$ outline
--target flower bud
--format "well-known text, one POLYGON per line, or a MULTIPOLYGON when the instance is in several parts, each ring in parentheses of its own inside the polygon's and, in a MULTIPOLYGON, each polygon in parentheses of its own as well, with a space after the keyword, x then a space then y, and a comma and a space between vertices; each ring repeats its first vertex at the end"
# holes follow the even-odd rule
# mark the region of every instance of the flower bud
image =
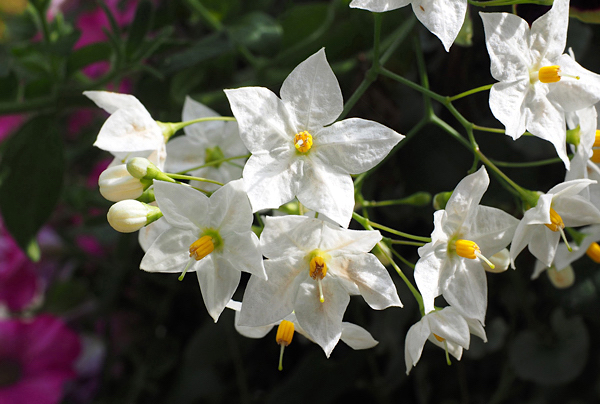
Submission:
POLYGON ((135 199, 142 195, 144 187, 140 180, 132 176, 127 169, 125 164, 110 167, 103 171, 99 177, 99 190, 103 197, 112 202, 116 202, 128 199, 135 199))
POLYGON ((442 192, 435 195, 434 194, 433 201, 433 206, 435 210, 439 210, 444 209, 448 201, 452 195, 452 191, 448 191, 450 192, 442 192))
POLYGON ((574 271, 571 265, 569 265, 564 268, 560 270, 558 270, 553 266, 547 269, 547 274, 550 280, 554 287, 561 289, 567 288, 573 285, 575 280, 575 276, 574 271))
POLYGON ((162 217, 162 213, 158 207, 150 205, 134 200, 122 200, 111 206, 107 215, 107 219, 110 225, 116 230, 123 233, 128 233, 136 231, 156 220, 162 217))
POLYGON ((152 184, 152 180, 156 179, 169 182, 176 182, 164 173, 155 165, 146 158, 136 157, 135 158, 129 159, 126 164, 127 170, 132 176, 140 180, 145 185, 145 189, 152 184))
POLYGON ((508 249, 504 247, 504 249, 488 258, 490 262, 491 261, 495 268, 492 268, 486 263, 482 261, 482 265, 487 272, 498 273, 504 272, 508 269, 510 262, 510 254, 508 249))

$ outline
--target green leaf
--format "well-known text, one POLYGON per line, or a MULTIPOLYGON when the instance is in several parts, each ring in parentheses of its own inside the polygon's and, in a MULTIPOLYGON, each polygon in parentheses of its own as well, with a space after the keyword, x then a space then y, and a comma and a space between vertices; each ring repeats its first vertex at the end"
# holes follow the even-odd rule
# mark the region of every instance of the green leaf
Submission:
POLYGON ((112 53, 112 48, 108 42, 99 42, 98 43, 94 43, 76 50, 69 57, 67 61, 67 77, 85 67, 97 62, 109 59, 112 53))
POLYGON ((145 0, 139 3, 133 22, 130 27, 126 44, 126 53, 130 60, 135 60, 139 52, 139 47, 142 43, 146 35, 152 26, 153 14, 152 6, 149 0, 145 0))
POLYGON ((215 34, 207 37, 184 50, 169 57, 165 60, 161 69, 166 75, 175 73, 221 55, 231 50, 233 47, 230 41, 226 38, 219 34, 215 34))
POLYGON ((277 21, 267 14, 260 12, 253 12, 246 15, 236 24, 229 27, 229 32, 233 41, 238 44, 246 46, 251 50, 264 55, 272 55, 276 54, 279 48, 283 34, 283 30, 277 21))
POLYGON ((6 227, 23 251, 27 253, 32 260, 39 259, 39 250, 35 243, 36 234, 50 216, 57 203, 63 182, 64 166, 63 146, 55 122, 47 116, 40 116, 32 119, 24 124, 17 133, 7 140, 0 161, 0 209, 6 227))

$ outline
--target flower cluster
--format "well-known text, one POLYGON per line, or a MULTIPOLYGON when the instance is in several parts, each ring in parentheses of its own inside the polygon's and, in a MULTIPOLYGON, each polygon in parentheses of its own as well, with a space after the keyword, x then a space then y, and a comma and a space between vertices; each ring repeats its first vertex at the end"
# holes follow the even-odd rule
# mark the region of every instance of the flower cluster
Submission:
MULTIPOLYGON (((391 263, 410 288, 420 306, 421 319, 409 329, 405 342, 406 373, 417 364, 427 339, 457 359, 469 348, 471 333, 486 341, 487 274, 517 267, 517 258, 526 247, 540 262, 534 277, 548 267, 558 273, 585 253, 600 263, 599 233, 596 226, 577 231, 571 228, 600 223, 600 210, 596 177, 600 178, 595 102, 600 101, 600 76, 581 67, 565 50, 569 0, 555 0, 553 7, 531 25, 516 15, 504 13, 481 13, 491 65, 491 76, 499 82, 490 85, 489 108, 506 129, 500 130, 515 140, 527 132, 552 143, 568 172, 565 181, 544 192, 526 190, 515 183, 481 152, 472 135, 474 125, 465 125, 476 160, 471 173, 462 179, 448 198, 438 198, 431 237, 411 237, 420 242, 414 272, 415 288, 388 254, 394 240, 382 236, 376 227, 405 237, 401 232, 374 223, 354 211, 365 202, 353 177, 374 169, 405 136, 379 123, 358 118, 343 119, 344 105, 341 90, 322 48, 297 66, 283 82, 279 96, 264 87, 246 87, 224 90, 234 118, 224 117, 187 96, 180 124, 156 122, 137 99, 129 95, 103 92, 84 93, 110 114, 94 145, 114 154, 115 162, 99 177, 100 192, 115 204, 107 214, 113 228, 125 232, 140 230, 140 243, 145 252, 139 268, 149 272, 187 273, 195 271, 207 311, 216 323, 227 306, 236 311, 235 326, 241 334, 255 338, 263 337, 277 324, 277 343, 284 347, 290 344, 295 330, 320 346, 328 358, 340 339, 355 349, 370 348, 378 342, 362 327, 343 321, 351 296, 358 295, 374 310, 403 306, 393 281, 382 262, 391 263), (487 170, 493 170, 499 179, 519 197, 524 208, 521 221, 505 210, 480 204, 490 182, 487 170), (241 302, 232 301, 244 272, 250 274, 241 302), (348 229, 353 217, 365 230, 348 229), (567 153, 567 140, 574 145, 572 162, 567 153), (171 138, 182 127, 186 135, 171 138)), ((418 19, 450 49, 465 20, 467 1, 353 0, 349 6, 380 12, 411 5, 418 19)))

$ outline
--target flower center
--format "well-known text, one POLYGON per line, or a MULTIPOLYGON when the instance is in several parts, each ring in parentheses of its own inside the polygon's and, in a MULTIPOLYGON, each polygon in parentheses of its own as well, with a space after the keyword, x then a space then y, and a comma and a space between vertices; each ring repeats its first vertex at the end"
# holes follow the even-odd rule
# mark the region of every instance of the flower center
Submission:
POLYGON ((322 303, 324 302, 324 298, 321 280, 326 276, 327 272, 327 265, 326 261, 330 259, 330 255, 318 249, 309 254, 310 261, 309 262, 309 274, 311 278, 317 281, 319 289, 320 301, 322 303))
POLYGON ((486 263, 491 269, 495 269, 495 265, 484 256, 483 256, 479 247, 475 242, 468 240, 460 239, 455 242, 455 247, 457 255, 465 258, 472 259, 478 258, 486 263))
POLYGON ((572 249, 567 241, 566 236, 564 231, 565 225, 560 215, 552 208, 550 208, 550 217, 551 223, 544 225, 554 232, 559 232, 563 240, 566 245, 569 252, 573 250, 572 249))
POLYGON ((540 68, 538 72, 538 78, 540 82, 545 83, 554 83, 560 81, 562 77, 570 77, 579 80, 581 76, 575 76, 567 74, 562 73, 560 66, 556 65, 546 66, 540 68))
POLYGON ((593 146, 592 145, 593 152, 593 156, 589 159, 593 162, 597 164, 600 163, 600 130, 596 130, 595 140, 593 146))
MULTIPOLYGON (((205 164, 209 164, 215 161, 221 160, 225 158, 224 154, 220 148, 219 146, 214 146, 216 147, 206 149, 205 160, 205 164)), ((220 163, 216 164, 214 164, 214 167, 217 168, 222 164, 220 163)))
POLYGON ((586 251, 586 253, 594 262, 599 263, 600 263, 600 246, 597 242, 593 242, 588 248, 586 251))
POLYGON ((0 359, 0 388, 13 385, 17 383, 22 377, 22 368, 20 364, 16 361, 11 359, 0 359))
POLYGON ((309 151, 312 147, 313 143, 312 135, 306 131, 304 131, 296 134, 294 138, 294 144, 297 151, 301 153, 305 153, 309 151))
POLYGON ((213 238, 208 235, 204 235, 190 245, 189 252, 189 256, 193 258, 197 261, 201 260, 213 251, 215 247, 213 242, 213 238))
POLYGON ((294 324, 291 322, 286 320, 282 320, 278 327, 276 337, 276 342, 280 345, 281 349, 280 350, 280 354, 278 370, 281 371, 283 367, 282 366, 282 361, 284 349, 286 347, 291 343, 293 337, 294 331, 294 324))

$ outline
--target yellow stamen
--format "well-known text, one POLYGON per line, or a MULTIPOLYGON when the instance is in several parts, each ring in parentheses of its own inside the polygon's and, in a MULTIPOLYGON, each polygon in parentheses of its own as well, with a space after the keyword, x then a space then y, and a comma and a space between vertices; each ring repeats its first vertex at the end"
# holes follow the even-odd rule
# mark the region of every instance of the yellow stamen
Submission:
POLYGON ((562 238, 569 252, 573 251, 566 238, 564 231, 565 226, 563 221, 560 215, 552 208, 550 208, 550 217, 551 223, 545 225, 551 230, 555 232, 560 232, 562 238))
POLYGON ((445 340, 445 338, 441 337, 434 333, 433 334, 433 335, 436 339, 437 340, 440 342, 444 342, 445 340))
POLYGON ((206 235, 201 237, 192 244, 189 249, 189 256, 193 258, 198 261, 204 258, 214 250, 213 237, 206 235))
POLYGON ((276 337, 276 342, 281 346, 278 370, 281 371, 282 369, 282 360, 283 356, 284 348, 290 344, 292 340, 294 332, 294 324, 291 322, 286 320, 282 320, 278 327, 276 337))
POLYGON ((554 83, 560 81, 561 77, 570 77, 579 80, 581 76, 575 76, 562 73, 560 66, 556 65, 551 66, 545 66, 539 69, 538 76, 540 82, 545 83, 554 83))
POLYGON ((321 256, 317 255, 312 258, 310 262, 310 270, 309 274, 311 278, 317 280, 319 289, 320 298, 320 302, 324 304, 324 298, 321 281, 325 276, 327 272, 327 265, 325 261, 321 256))
POLYGON ((303 131, 296 134, 294 138, 294 144, 296 149, 301 153, 305 153, 309 151, 312 147, 313 143, 312 135, 307 131, 303 131))
POLYGON ((486 263, 491 269, 495 269, 495 265, 484 256, 483 256, 479 247, 475 242, 468 240, 460 239, 456 241, 455 246, 457 255, 465 258, 472 259, 478 258, 486 263))
POLYGON ((586 251, 586 253, 594 262, 599 263, 600 263, 600 246, 597 242, 593 242, 588 248, 586 251))
POLYGON ((593 146, 594 147, 600 147, 600 130, 596 130, 595 136, 595 140, 593 146))
POLYGON ((591 161, 597 164, 599 164, 600 162, 600 149, 593 149, 593 154, 590 158, 591 161))

